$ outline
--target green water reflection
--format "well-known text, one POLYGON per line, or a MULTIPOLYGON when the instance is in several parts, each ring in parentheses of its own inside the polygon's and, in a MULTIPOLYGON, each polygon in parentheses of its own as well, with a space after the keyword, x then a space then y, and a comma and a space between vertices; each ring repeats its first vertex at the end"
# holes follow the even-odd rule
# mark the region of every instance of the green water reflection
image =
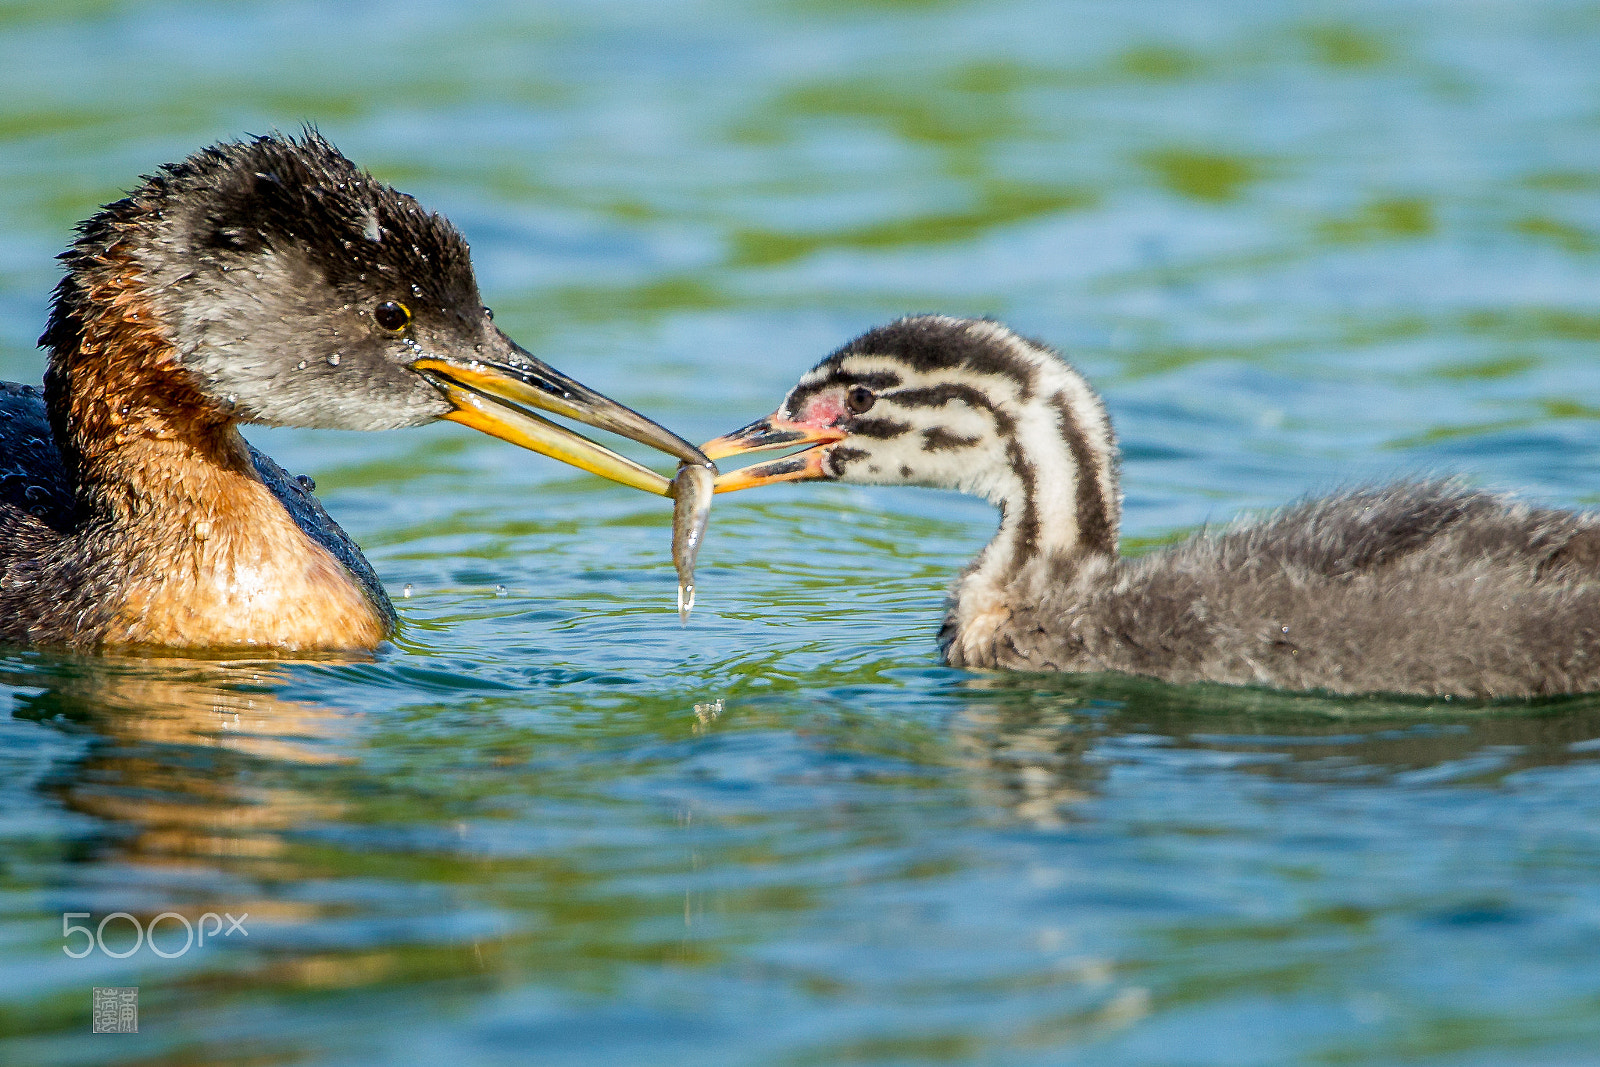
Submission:
MULTIPOLYGON (((677 622, 666 507, 452 426, 383 435, 251 429, 250 436, 296 472, 313 473, 328 507, 365 547, 404 617, 397 643, 373 659, 241 662, 0 657, 11 712, 0 731, 0 1061, 30 1064, 671 1063, 1586 1063, 1599 1045, 1600 706, 1590 697, 1530 706, 1469 706, 1160 687, 1124 678, 980 677, 939 667, 933 647, 943 589, 994 527, 986 505, 945 495, 821 485, 717 502, 690 626, 677 622), (61 914, 249 913, 249 934, 177 958, 62 955, 61 914), (89 1035, 90 987, 140 986, 140 1035, 89 1035)), ((583 5, 18 1, 0 7, 0 372, 36 381, 43 363, 34 345, 70 226, 152 169, 214 139, 314 122, 354 157, 462 226, 498 321, 539 355, 699 441, 768 411, 799 372, 864 327, 909 311, 992 314, 1065 349, 1103 390, 1125 450, 1125 550, 1148 551, 1199 526, 1339 483, 1444 472, 1566 506, 1594 501, 1600 479, 1600 147, 1594 123, 1600 20, 1592 4, 1312 3, 612 0, 583 5)))

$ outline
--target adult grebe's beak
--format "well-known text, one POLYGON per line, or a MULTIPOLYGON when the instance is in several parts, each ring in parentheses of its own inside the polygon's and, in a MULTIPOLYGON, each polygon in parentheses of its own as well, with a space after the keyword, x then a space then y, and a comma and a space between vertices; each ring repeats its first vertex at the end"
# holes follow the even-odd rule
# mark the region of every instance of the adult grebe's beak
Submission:
POLYGON ((410 365, 431 381, 455 408, 443 417, 625 485, 670 497, 672 483, 665 477, 527 409, 537 408, 621 435, 693 464, 709 463, 702 452, 665 428, 565 375, 525 351, 497 330, 499 342, 468 359, 427 354, 410 365))
POLYGON ((752 452, 803 445, 811 446, 792 455, 720 474, 714 482, 715 493, 723 493, 786 481, 824 480, 836 477, 825 465, 829 446, 843 439, 847 434, 838 428, 817 426, 791 421, 778 412, 726 435, 706 442, 700 448, 708 458, 715 459, 752 452))

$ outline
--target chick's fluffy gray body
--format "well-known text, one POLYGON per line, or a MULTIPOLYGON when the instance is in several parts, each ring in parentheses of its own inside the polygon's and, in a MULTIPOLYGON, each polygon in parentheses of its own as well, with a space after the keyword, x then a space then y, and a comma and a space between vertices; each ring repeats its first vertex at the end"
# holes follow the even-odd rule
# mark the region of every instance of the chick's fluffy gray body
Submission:
POLYGON ((955 641, 953 613, 940 636, 951 665, 1022 670, 1119 671, 1183 683, 1202 681, 1341 693, 1388 692, 1485 697, 1519 697, 1600 690, 1600 521, 1591 515, 1531 507, 1435 481, 1354 491, 1294 506, 1261 521, 1245 521, 1133 559, 1101 555, 1069 561, 1041 557, 1024 566, 1003 591, 1004 607, 984 640, 955 641))

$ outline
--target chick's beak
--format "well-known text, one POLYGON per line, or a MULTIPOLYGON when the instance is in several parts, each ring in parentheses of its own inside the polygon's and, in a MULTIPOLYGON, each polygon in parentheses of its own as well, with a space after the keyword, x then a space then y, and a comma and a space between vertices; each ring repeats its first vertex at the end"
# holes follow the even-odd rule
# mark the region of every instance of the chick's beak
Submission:
POLYGON ((704 443, 701 449, 708 458, 715 459, 752 452, 803 445, 811 446, 792 455, 720 474, 714 482, 715 493, 723 493, 786 481, 819 480, 835 477, 824 465, 829 446, 847 436, 842 429, 793 422, 776 413, 729 434, 704 443))
POLYGON ((705 464, 708 458, 688 442, 643 416, 559 372, 496 331, 497 342, 469 360, 429 353, 410 365, 433 383, 453 406, 446 418, 614 481, 663 496, 671 496, 671 482, 663 476, 527 409, 533 408, 557 414, 624 436, 690 463, 705 464))

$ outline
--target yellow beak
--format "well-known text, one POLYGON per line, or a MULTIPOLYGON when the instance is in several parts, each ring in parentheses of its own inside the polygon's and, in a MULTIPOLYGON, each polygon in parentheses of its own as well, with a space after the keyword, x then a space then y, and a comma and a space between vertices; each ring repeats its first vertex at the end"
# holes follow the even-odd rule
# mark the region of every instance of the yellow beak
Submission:
POLYGON ((688 442, 634 411, 598 393, 540 361, 501 334, 499 351, 467 361, 429 354, 413 362, 410 367, 428 378, 454 407, 443 417, 619 483, 663 496, 671 496, 671 483, 666 477, 526 409, 535 408, 574 419, 648 445, 686 462, 708 464, 707 457, 688 442))
POLYGON ((803 444, 810 446, 796 454, 721 474, 714 480, 715 493, 725 493, 784 481, 825 480, 835 477, 825 466, 829 446, 843 439, 847 433, 834 427, 820 427, 794 422, 776 413, 727 435, 706 442, 700 450, 712 459, 803 444))

